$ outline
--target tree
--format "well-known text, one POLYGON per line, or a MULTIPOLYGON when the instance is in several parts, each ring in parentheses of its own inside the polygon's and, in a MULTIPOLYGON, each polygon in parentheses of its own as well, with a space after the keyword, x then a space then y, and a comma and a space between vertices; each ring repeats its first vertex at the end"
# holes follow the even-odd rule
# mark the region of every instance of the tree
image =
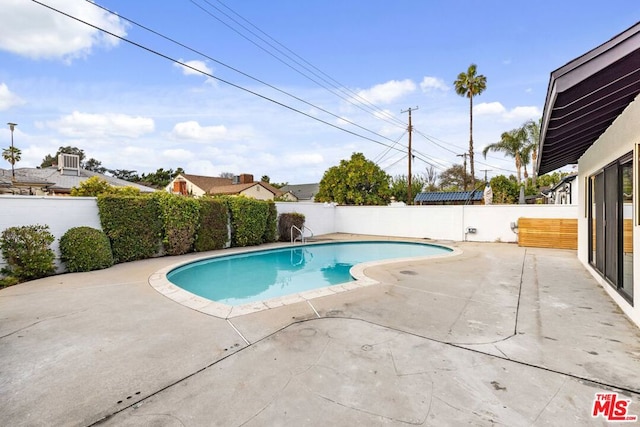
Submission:
POLYGON ((487 145, 482 152, 485 159, 488 151, 501 152, 507 156, 514 158, 517 175, 517 183, 521 184, 521 171, 523 164, 523 158, 526 154, 524 150, 526 138, 526 132, 523 126, 501 134, 501 141, 487 145))
POLYGON ((542 119, 541 117, 538 121, 530 120, 524 123, 523 128, 525 129, 526 137, 524 150, 526 154, 530 154, 532 165, 532 182, 534 187, 536 187, 537 181, 537 160, 538 146, 540 138, 540 134, 542 119))
POLYGON ((437 187, 438 174, 434 166, 430 166, 426 169, 425 178, 425 187, 422 189, 425 191, 436 191, 437 187))
POLYGON ((99 161, 93 158, 91 158, 84 164, 84 169, 102 174, 106 173, 107 172, 107 168, 101 166, 101 161, 99 161))
POLYGON ((143 173, 140 178, 142 183, 143 182, 150 186, 157 188, 163 188, 167 186, 171 180, 175 178, 178 174, 185 173, 183 169, 179 167, 174 171, 171 169, 165 170, 162 168, 157 169, 156 172, 147 174, 143 173))
POLYGON ((552 187, 560 182, 563 178, 569 174, 568 172, 555 172, 549 173, 538 177, 537 184, 540 187, 552 187))
POLYGON ((70 195, 76 197, 93 197, 97 196, 101 194, 110 193, 112 186, 105 180, 96 176, 93 176, 81 182, 78 187, 73 187, 71 190, 70 195))
POLYGON ((470 177, 463 166, 457 164, 452 166, 440 173, 439 181, 439 186, 441 190, 448 191, 460 191, 464 190, 464 184, 469 181, 470 177))
POLYGON ((79 155, 80 167, 84 168, 85 166, 84 160, 85 156, 84 150, 80 149, 76 147, 67 146, 65 147, 60 147, 54 156, 48 155, 44 157, 40 167, 43 168, 50 167, 54 164, 57 164, 58 155, 62 153, 70 154, 79 155))
POLYGON ((232 179, 234 178, 235 174, 231 172, 221 172, 219 176, 219 177, 223 178, 232 179))
POLYGON ((3 150, 2 155, 5 160, 11 164, 12 168, 12 176, 15 176, 14 170, 15 164, 21 160, 21 150, 15 146, 11 146, 3 150))
POLYGON ((503 175, 493 177, 490 181, 490 186, 493 193, 493 203, 498 204, 513 204, 517 202, 519 198, 519 185, 514 179, 510 179, 503 175))
POLYGON ((261 182, 270 183, 270 177, 267 175, 263 175, 260 180, 261 182))
POLYGON ((104 179, 97 176, 93 176, 81 182, 78 187, 73 187, 71 190, 70 195, 76 197, 96 197, 103 194, 139 195, 140 191, 139 189, 131 186, 121 187, 112 186, 104 179))
POLYGON ((111 170, 111 169, 107 171, 113 176, 119 179, 120 179, 132 182, 136 182, 136 183, 140 181, 140 177, 137 174, 135 170, 115 169, 111 170))
MULTIPOLYGON (((408 203, 407 196, 408 184, 407 175, 398 175, 392 179, 390 188, 392 197, 394 197, 396 201, 401 202, 408 203)), ((411 194, 414 196, 421 192, 426 184, 426 180, 423 176, 417 175, 412 175, 411 194)))
POLYGON ((469 150, 470 166, 470 172, 472 187, 475 187, 475 174, 474 161, 473 138, 473 96, 479 96, 486 88, 486 77, 483 75, 477 75, 477 68, 476 64, 471 64, 468 68, 467 72, 461 72, 458 76, 454 83, 455 90, 458 95, 469 98, 470 130, 469 150))
POLYGON ((389 185, 390 177, 375 163, 366 159, 362 153, 354 153, 349 160, 342 160, 339 165, 329 168, 324 174, 319 186, 319 190, 314 199, 319 202, 334 202, 347 205, 385 205, 389 203, 391 195, 389 185))

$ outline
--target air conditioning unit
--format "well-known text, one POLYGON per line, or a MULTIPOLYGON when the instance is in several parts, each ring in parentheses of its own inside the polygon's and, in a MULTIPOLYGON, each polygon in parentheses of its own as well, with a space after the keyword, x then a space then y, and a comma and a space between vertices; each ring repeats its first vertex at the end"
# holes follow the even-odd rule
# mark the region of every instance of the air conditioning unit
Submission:
POLYGON ((80 159, 79 155, 70 154, 64 153, 60 153, 58 157, 58 169, 62 175, 73 175, 80 176, 80 159))

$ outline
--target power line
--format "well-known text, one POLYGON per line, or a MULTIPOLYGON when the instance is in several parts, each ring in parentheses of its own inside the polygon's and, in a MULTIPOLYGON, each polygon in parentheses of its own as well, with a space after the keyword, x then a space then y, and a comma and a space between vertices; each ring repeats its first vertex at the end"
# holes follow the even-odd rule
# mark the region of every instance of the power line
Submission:
POLYGON ((396 142, 391 139, 372 130, 364 127, 356 123, 316 105, 266 82, 212 57, 202 52, 192 48, 178 41, 133 20, 110 10, 89 0, 84 1, 107 12, 134 25, 190 51, 194 53, 210 60, 215 63, 255 81, 290 97, 296 100, 319 110, 336 118, 391 142, 396 142))
MULTIPOLYGON (((314 78, 303 72, 268 50, 223 20, 216 16, 211 12, 193 0, 190 0, 190 2, 207 14, 221 23, 283 64, 314 83, 347 102, 364 111, 371 114, 375 108, 370 107, 366 105, 354 103, 351 98, 345 97, 316 80, 316 78, 326 82, 331 85, 326 79, 311 70, 269 42, 252 31, 206 0, 203 1, 214 9, 221 13, 236 24, 273 49, 296 64, 309 72, 316 77, 314 78)), ((399 125, 399 120, 391 116, 395 122, 384 120, 389 123, 399 127, 405 124, 399 125)), ((375 106, 376 110, 389 117, 389 113, 375 106)), ((372 104, 367 101, 368 104, 372 104)))
MULTIPOLYGON (((316 117, 283 103, 251 90, 196 68, 155 50, 121 36, 69 14, 37 0, 30 0, 33 2, 76 21, 82 23, 95 29, 160 57, 204 75, 255 96, 285 108, 324 124, 334 128, 358 137, 383 146, 389 147, 389 145, 341 127, 316 117)), ((393 148, 398 151, 402 151, 397 148, 393 148)))
MULTIPOLYGON (((377 106, 350 89, 320 69, 298 54, 287 47, 245 18, 220 0, 215 0, 220 4, 234 14, 278 45, 324 76, 330 81, 328 81, 319 76, 322 80, 330 84, 331 86, 344 93, 349 93, 360 101, 361 103, 370 105, 374 109, 391 119, 400 126, 404 126, 404 123, 387 111, 377 106)), ((309 69, 303 66, 304 68, 308 70, 309 69)), ((317 75, 310 70, 315 75, 317 75)), ((206 0, 207 3, 210 3, 206 0)))

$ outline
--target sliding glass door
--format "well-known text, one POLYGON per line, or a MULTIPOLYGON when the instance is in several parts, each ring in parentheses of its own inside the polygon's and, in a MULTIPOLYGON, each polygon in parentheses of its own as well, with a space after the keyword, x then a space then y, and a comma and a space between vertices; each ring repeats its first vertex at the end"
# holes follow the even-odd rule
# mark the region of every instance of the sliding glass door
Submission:
POLYGON ((634 189, 632 153, 614 162, 590 177, 588 193, 589 199, 588 225, 589 235, 589 261, 619 293, 632 303, 633 296, 633 218, 632 197, 634 189))

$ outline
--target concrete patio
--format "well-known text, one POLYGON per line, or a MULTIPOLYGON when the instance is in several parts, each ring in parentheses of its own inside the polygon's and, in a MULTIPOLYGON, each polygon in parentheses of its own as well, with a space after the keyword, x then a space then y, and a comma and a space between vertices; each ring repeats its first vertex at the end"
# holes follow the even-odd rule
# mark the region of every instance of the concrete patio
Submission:
MULTIPOLYGON (((203 254, 132 262, 96 272, 59 275, 0 290, 0 426, 139 426, 248 426, 459 425, 560 426, 609 425, 603 417, 591 417, 595 393, 618 392, 621 398, 631 399, 627 415, 640 415, 640 330, 627 319, 577 260, 574 251, 522 248, 512 244, 440 242, 463 250, 460 256, 367 268, 366 273, 380 284, 229 319, 213 317, 182 306, 151 288, 148 277, 163 266, 203 254)), ((338 235, 329 238, 357 238, 362 236, 338 235)))

